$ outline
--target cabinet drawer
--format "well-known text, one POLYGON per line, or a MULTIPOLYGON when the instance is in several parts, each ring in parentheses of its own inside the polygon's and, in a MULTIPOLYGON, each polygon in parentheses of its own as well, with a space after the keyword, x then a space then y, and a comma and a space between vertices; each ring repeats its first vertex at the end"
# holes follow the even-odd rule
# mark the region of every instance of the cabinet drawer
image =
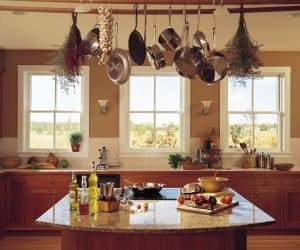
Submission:
POLYGON ((63 188, 63 189, 67 188, 71 181, 71 175, 46 175, 41 174, 41 175, 28 176, 28 184, 29 188, 42 188, 59 189, 63 188))
POLYGON ((264 176, 252 175, 248 175, 250 176, 240 178, 239 181, 239 185, 242 186, 251 186, 255 185, 264 186, 275 186, 280 185, 281 181, 280 177, 272 176, 264 176))
POLYGON ((296 186, 300 187, 300 175, 295 175, 297 176, 284 176, 283 181, 283 185, 288 186, 296 186))

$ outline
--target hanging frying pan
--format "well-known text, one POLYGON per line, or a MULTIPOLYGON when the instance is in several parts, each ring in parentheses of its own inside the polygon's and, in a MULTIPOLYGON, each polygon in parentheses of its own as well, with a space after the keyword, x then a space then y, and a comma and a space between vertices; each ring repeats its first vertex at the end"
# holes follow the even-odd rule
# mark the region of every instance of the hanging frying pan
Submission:
POLYGON ((118 22, 116 22, 115 25, 115 39, 116 47, 111 53, 109 57, 108 61, 106 65, 106 71, 109 78, 115 83, 119 85, 121 85, 127 82, 130 76, 131 70, 131 62, 130 58, 128 54, 125 50, 118 48, 118 22))
POLYGON ((135 17, 135 26, 134 30, 130 33, 128 44, 129 49, 129 53, 132 59, 136 64, 141 65, 144 63, 145 58, 146 54, 146 50, 144 41, 142 35, 137 31, 138 13, 138 5, 136 4, 134 5, 135 17))

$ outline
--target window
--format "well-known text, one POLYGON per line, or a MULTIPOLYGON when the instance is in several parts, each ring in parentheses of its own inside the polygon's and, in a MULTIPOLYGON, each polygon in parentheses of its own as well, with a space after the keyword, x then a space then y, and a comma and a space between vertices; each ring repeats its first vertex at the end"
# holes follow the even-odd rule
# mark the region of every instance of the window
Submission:
POLYGON ((179 76, 175 71, 173 67, 169 67, 159 70, 155 70, 150 67, 133 67, 131 76, 127 84, 122 85, 120 89, 120 153, 147 153, 178 152, 187 153, 189 150, 189 94, 189 81, 179 76))
POLYGON ((78 78, 78 85, 73 88, 69 89, 68 93, 62 89, 57 80, 57 78, 52 71, 52 66, 22 66, 18 66, 19 78, 19 99, 18 142, 18 151, 23 152, 44 152, 48 151, 57 152, 71 152, 68 136, 73 132, 80 131, 85 134, 81 152, 87 150, 88 126, 88 67, 83 67, 82 73, 78 78))
POLYGON ((290 126, 290 68, 286 67, 263 67, 261 70, 261 77, 250 79, 245 79, 241 84, 233 77, 227 77, 221 84, 221 94, 220 99, 221 109, 221 134, 222 148, 226 151, 233 151, 240 148, 239 142, 245 142, 251 148, 255 148, 260 151, 273 152, 289 152, 290 126))

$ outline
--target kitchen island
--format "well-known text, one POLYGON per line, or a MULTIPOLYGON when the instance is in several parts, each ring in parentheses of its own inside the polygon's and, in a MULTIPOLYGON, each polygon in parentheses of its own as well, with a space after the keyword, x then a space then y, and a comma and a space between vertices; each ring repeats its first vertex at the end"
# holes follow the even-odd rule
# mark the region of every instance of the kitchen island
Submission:
POLYGON ((66 196, 48 210, 35 221, 39 224, 43 224, 62 230, 62 246, 61 250, 127 250, 172 250, 190 250, 194 249, 209 250, 246 250, 247 228, 255 226, 273 223, 275 220, 253 204, 235 192, 234 200, 238 200, 239 205, 224 210, 212 215, 201 214, 178 210, 176 200, 157 200, 147 201, 150 207, 145 212, 135 209, 137 204, 144 201, 134 201, 130 211, 104 212, 99 212, 98 216, 79 215, 69 211, 68 197, 66 196))

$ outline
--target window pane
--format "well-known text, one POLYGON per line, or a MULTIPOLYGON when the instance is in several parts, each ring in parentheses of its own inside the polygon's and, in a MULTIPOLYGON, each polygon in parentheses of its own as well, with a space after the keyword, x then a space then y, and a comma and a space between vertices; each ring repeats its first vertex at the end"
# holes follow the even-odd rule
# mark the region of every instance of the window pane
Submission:
POLYGON ((52 75, 32 75, 31 78, 31 110, 52 110, 54 109, 55 93, 55 83, 52 75))
POLYGON ((270 115, 265 114, 263 115, 255 115, 255 146, 256 148, 267 149, 277 149, 278 147, 279 140, 278 139, 278 117, 277 115, 269 114, 270 115))
POLYGON ((54 118, 53 113, 31 113, 30 116, 30 128, 29 147, 32 148, 53 148, 53 118, 54 118))
POLYGON ((150 76, 134 76, 130 77, 130 110, 135 111, 149 111, 154 109, 154 77, 150 76))
POLYGON ((268 77, 264 76, 263 78, 259 78, 254 80, 254 110, 257 111, 276 111, 277 109, 277 103, 278 95, 277 97, 278 89, 278 77, 268 77))
POLYGON ((154 139, 154 123, 153 114, 130 114, 130 148, 148 148, 153 147, 154 139))
POLYGON ((250 115, 243 114, 237 115, 239 114, 230 114, 229 117, 229 135, 228 133, 229 139, 229 144, 228 144, 230 148, 235 148, 239 147, 239 143, 241 142, 245 142, 248 146, 252 145, 251 140, 251 119, 250 115))
POLYGON ((56 116, 56 139, 55 143, 56 143, 55 147, 58 148, 70 148, 70 144, 68 138, 71 133, 75 131, 80 131, 80 113, 57 113, 56 116))
POLYGON ((178 76, 160 76, 156 77, 156 110, 161 111, 179 111, 180 109, 180 77, 178 76))
POLYGON ((229 78, 228 87, 228 111, 250 111, 251 109, 251 84, 251 80, 245 80, 245 84, 239 84, 233 79, 236 79, 231 77, 229 78))
POLYGON ((80 111, 81 109, 81 84, 79 81, 79 84, 74 86, 75 87, 69 90, 68 93, 64 90, 58 87, 57 90, 57 110, 68 111, 80 111))
POLYGON ((158 148, 179 148, 180 140, 179 131, 180 133, 180 118, 179 114, 157 114, 156 117, 157 140, 157 144, 158 148))

